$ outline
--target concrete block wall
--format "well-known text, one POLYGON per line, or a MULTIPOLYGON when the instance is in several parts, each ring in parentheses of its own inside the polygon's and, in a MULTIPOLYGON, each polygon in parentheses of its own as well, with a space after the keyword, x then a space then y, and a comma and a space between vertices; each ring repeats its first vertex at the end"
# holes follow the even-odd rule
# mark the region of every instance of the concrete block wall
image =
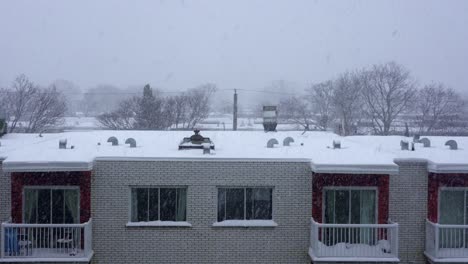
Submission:
POLYGON ((311 191, 312 175, 309 164, 305 162, 277 162, 209 161, 96 161, 91 185, 92 189, 93 246, 95 252, 94 263, 311 263, 308 254, 312 198, 311 191), (130 186, 187 186, 187 221, 193 225, 189 228, 159 227, 125 227, 129 220, 130 204, 130 186), (240 187, 273 186, 273 219, 279 226, 272 228, 243 228, 213 227, 212 224, 217 221, 217 187, 240 187))
POLYGON ((10 216, 11 212, 11 181, 10 174, 4 173, 2 169, 2 162, 0 159, 0 222, 3 222, 8 220, 10 216))
POLYGON ((389 218, 394 222, 399 223, 399 256, 401 263, 427 263, 424 255, 425 243, 425 224, 427 216, 428 175, 427 168, 427 161, 421 160, 397 160, 396 162, 399 166, 399 173, 390 177, 389 208, 389 218))

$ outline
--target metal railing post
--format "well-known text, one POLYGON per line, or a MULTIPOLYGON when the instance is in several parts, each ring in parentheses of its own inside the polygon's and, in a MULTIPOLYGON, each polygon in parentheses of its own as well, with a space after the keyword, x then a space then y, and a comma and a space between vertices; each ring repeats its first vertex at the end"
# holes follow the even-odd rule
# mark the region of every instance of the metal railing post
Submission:
POLYGON ((0 237, 0 258, 4 258, 5 252, 5 236, 6 236, 4 223, 1 224, 0 237))

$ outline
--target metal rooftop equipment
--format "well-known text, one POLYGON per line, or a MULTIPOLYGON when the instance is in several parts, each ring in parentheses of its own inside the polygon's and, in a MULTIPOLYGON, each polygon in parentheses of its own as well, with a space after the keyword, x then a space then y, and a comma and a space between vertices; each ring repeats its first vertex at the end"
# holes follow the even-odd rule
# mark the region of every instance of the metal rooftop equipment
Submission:
POLYGON ((194 134, 190 137, 185 137, 181 142, 178 147, 179 150, 188 149, 203 149, 203 145, 201 144, 207 143, 210 145, 210 149, 214 150, 215 146, 213 142, 208 137, 204 137, 198 133, 200 133, 200 130, 196 129, 194 130, 194 134))
POLYGON ((401 140, 400 142, 401 150, 409 150, 409 142, 405 140, 401 140))
POLYGON ((415 134, 413 137, 413 142, 418 143, 419 143, 420 139, 420 135, 419 134, 415 134))
POLYGON ((125 144, 130 144, 130 148, 135 148, 136 146, 136 140, 133 138, 128 138, 127 140, 126 138, 125 144))
POLYGON ((341 149, 341 142, 338 140, 333 140, 333 149, 341 149))
POLYGON ((277 119, 278 115, 277 106, 263 106, 263 121, 264 131, 267 132, 276 131, 277 123, 277 119))
POLYGON ((283 146, 290 146, 290 143, 293 143, 294 141, 295 140, 291 137, 286 137, 283 141, 283 146))
POLYGON ((450 140, 446 142, 445 145, 450 147, 451 150, 457 150, 458 148, 457 142, 454 140, 450 140))
POLYGON ((59 140, 59 149, 66 149, 67 141, 67 139, 63 139, 59 140))
POLYGON ((419 141, 419 143, 422 143, 424 148, 426 148, 431 147, 431 143, 429 139, 427 138, 421 138, 419 141))
POLYGON ((274 148, 274 145, 276 145, 280 143, 274 138, 270 139, 267 143, 267 148, 274 148))
POLYGON ((109 137, 107 141, 107 142, 111 142, 112 144, 112 146, 117 146, 118 144, 118 139, 116 137, 112 136, 113 137, 109 137))

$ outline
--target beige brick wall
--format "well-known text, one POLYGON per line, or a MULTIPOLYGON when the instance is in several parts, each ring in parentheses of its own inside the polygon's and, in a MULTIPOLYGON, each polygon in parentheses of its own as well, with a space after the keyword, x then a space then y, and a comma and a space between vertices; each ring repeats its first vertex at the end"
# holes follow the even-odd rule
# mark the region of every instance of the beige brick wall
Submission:
POLYGON ((311 263, 307 254, 309 245, 311 206, 311 172, 309 163, 289 162, 236 162, 220 161, 216 162, 138 161, 97 161, 95 165, 95 172, 93 176, 92 189, 93 244, 95 254, 94 263, 311 263), (187 221, 192 224, 192 228, 145 227, 134 228, 124 227, 129 218, 130 200, 130 189, 131 185, 165 186, 188 186, 187 203, 187 221), (274 186, 273 199, 273 218, 279 227, 271 228, 229 228, 211 227, 217 219, 217 190, 218 186, 274 186))
POLYGON ((11 188, 10 175, 6 173, 3 172, 2 167, 2 162, 0 159, 0 222, 3 222, 9 219, 11 212, 10 207, 11 209, 11 188))
POLYGON ((412 160, 404 161, 396 161, 399 166, 399 174, 390 176, 389 216, 392 221, 399 223, 399 255, 401 263, 426 263, 425 258, 423 253, 425 248, 425 220, 427 217, 427 201, 428 181, 427 162, 423 161, 412 160))

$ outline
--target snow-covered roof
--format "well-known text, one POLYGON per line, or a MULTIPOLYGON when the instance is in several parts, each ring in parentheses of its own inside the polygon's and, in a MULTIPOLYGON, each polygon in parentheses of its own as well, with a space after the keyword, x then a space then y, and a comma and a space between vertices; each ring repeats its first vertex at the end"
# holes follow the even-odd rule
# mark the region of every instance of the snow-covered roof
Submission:
POLYGON ((341 137, 335 134, 326 132, 308 132, 303 135, 299 131, 267 133, 260 131, 201 131, 203 137, 210 137, 217 149, 207 156, 201 149, 178 150, 178 145, 183 138, 193 135, 192 131, 104 131, 51 133, 47 134, 8 134, 0 138, 0 159, 4 159, 2 168, 7 171, 24 171, 91 170, 95 160, 202 160, 217 161, 224 160, 300 161, 310 162, 313 171, 317 172, 370 173, 391 173, 399 170, 394 159, 423 159, 428 161, 430 170, 440 172, 468 172, 468 137, 428 137, 433 145, 429 148, 423 148, 422 144, 416 144, 416 151, 403 151, 400 147, 400 141, 407 138, 399 136, 357 136, 341 137), (451 150, 443 144, 450 139, 456 140, 459 146, 459 150, 451 150), (281 143, 272 148, 266 148, 267 141, 274 137, 281 143), (133 148, 123 143, 130 137, 136 139, 137 147, 133 148), (288 147, 282 146, 283 138, 292 137, 295 141, 288 147), (113 135, 119 140, 119 146, 113 146, 106 140, 113 135), (341 140, 341 149, 332 149, 333 140, 341 140), (60 139, 67 139, 67 149, 59 149, 60 139))

